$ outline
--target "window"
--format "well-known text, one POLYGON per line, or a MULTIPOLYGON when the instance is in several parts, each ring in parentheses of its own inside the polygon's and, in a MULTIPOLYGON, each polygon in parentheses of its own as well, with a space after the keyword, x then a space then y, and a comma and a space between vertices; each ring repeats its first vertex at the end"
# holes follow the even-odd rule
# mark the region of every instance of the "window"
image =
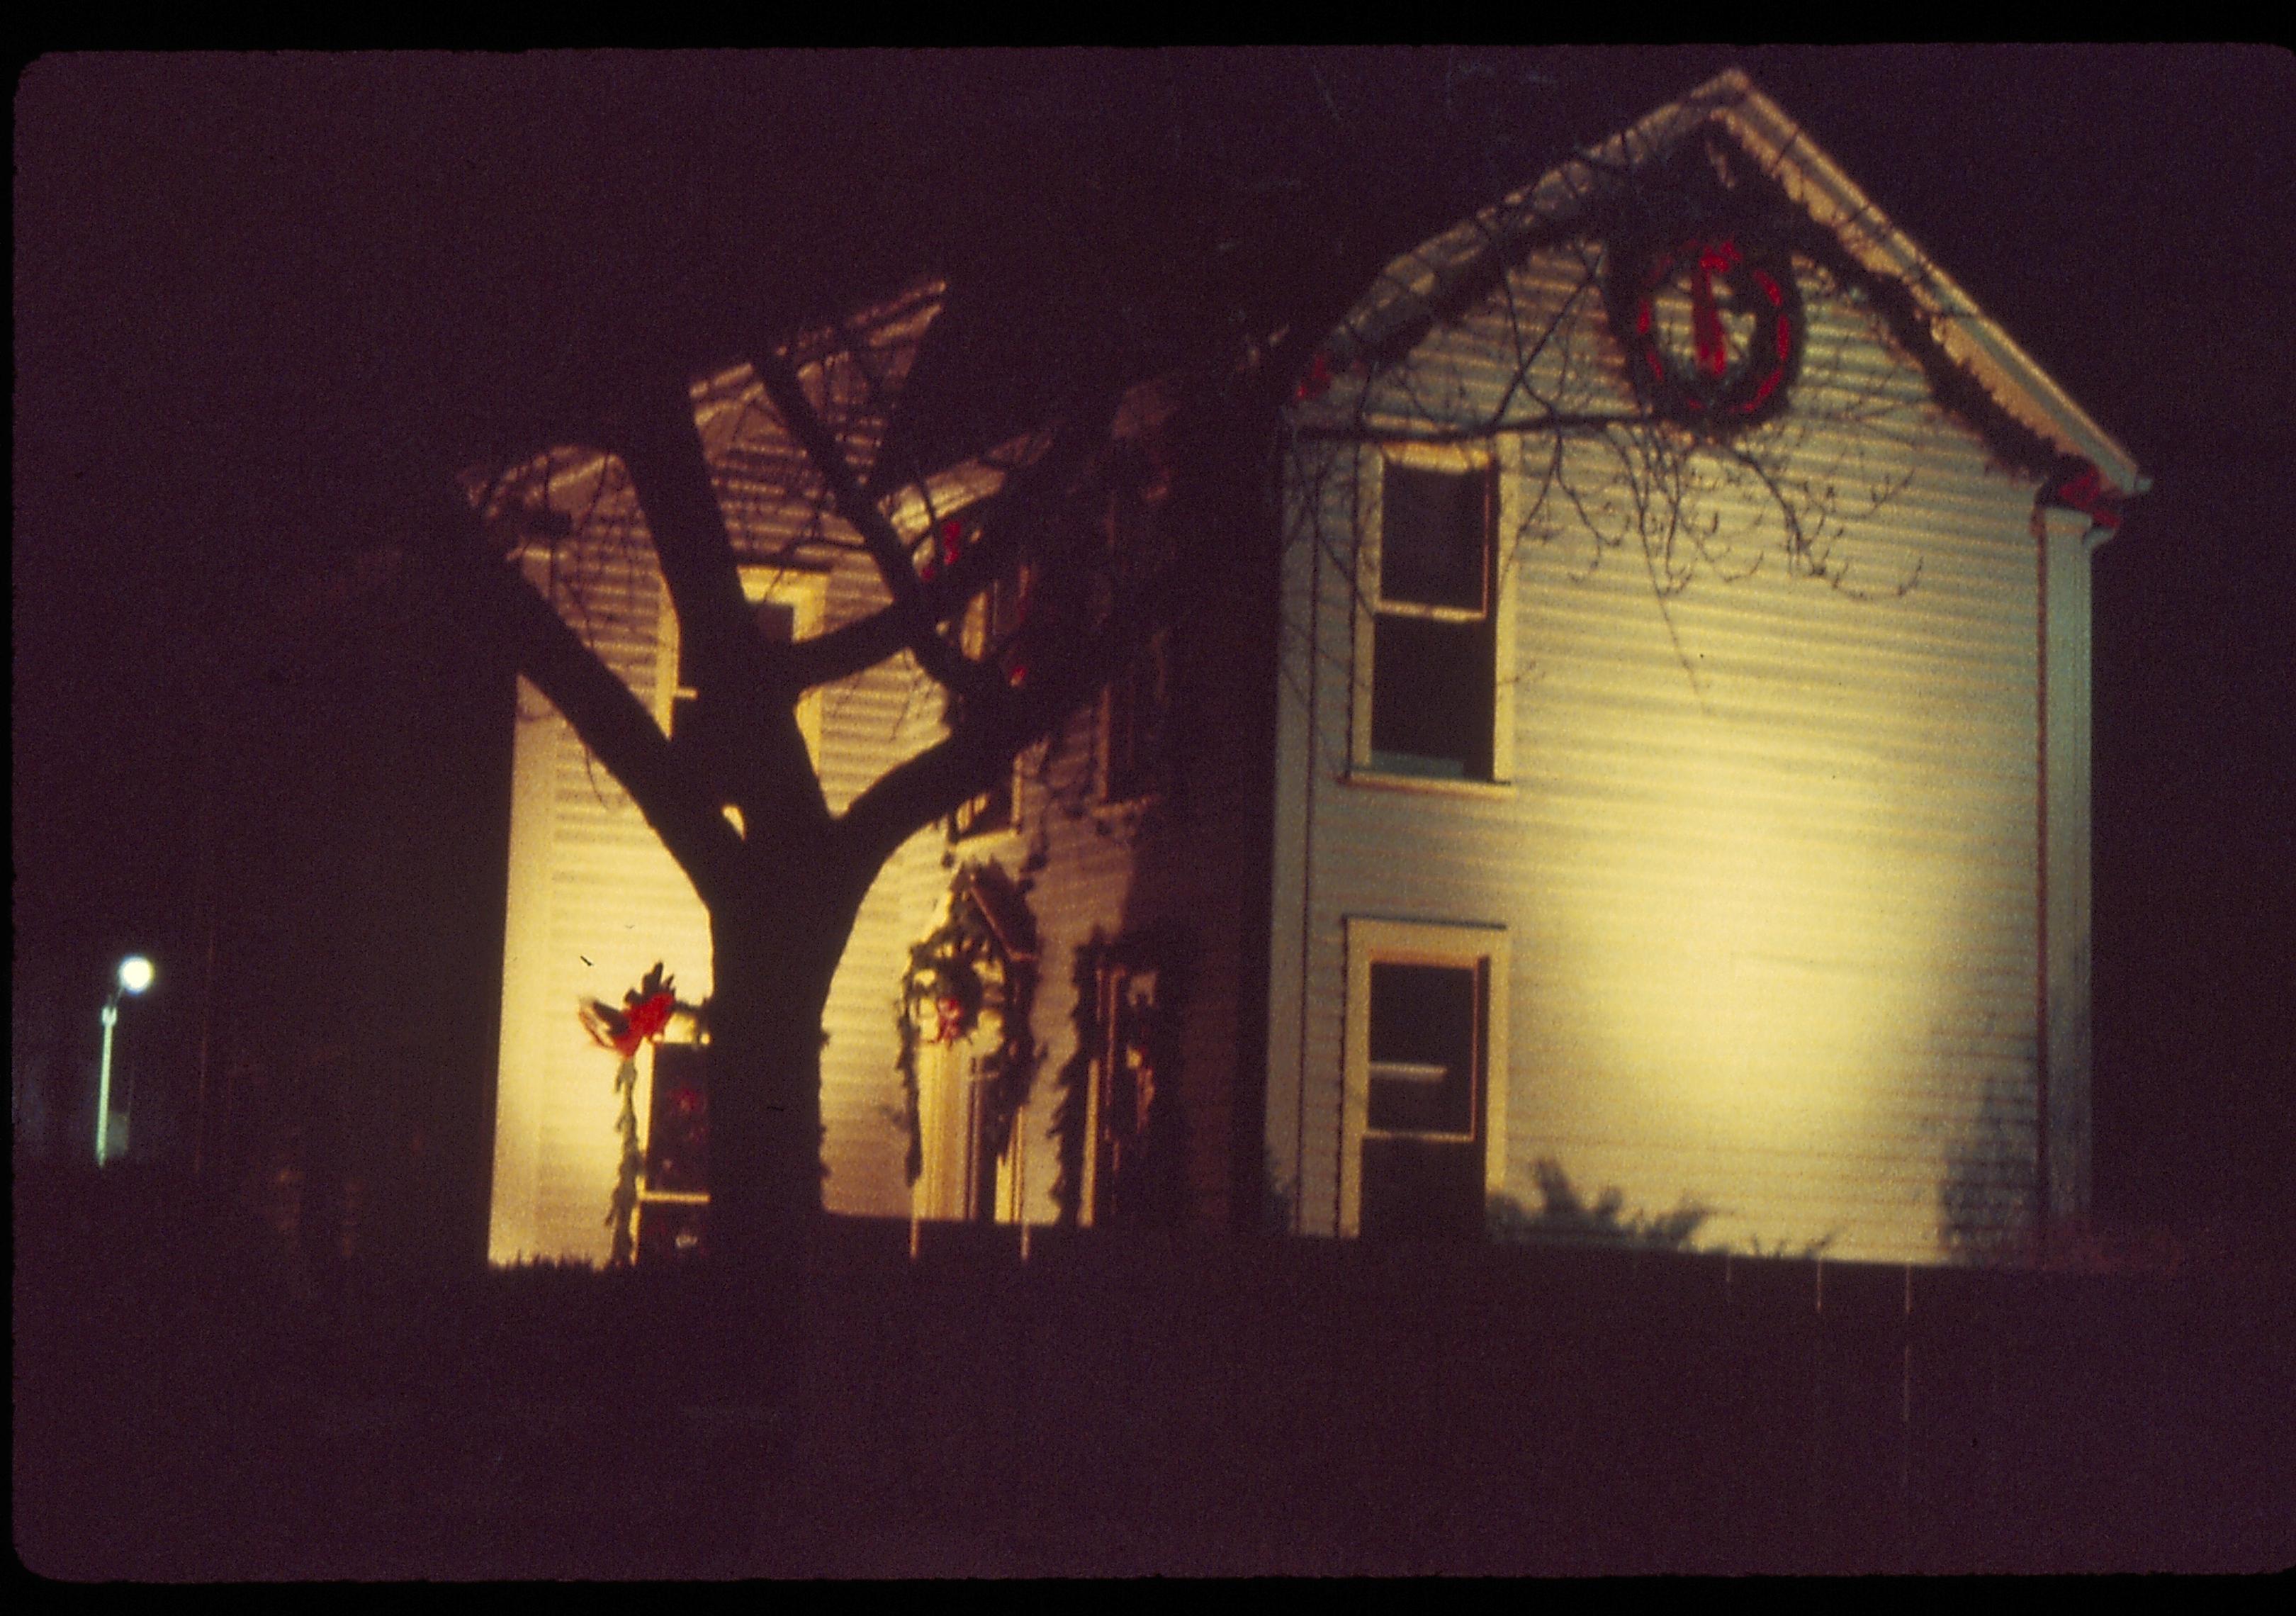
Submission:
POLYGON ((1162 786, 1171 678, 1171 633, 1161 626, 1152 632, 1134 660, 1109 686, 1103 701, 1100 796, 1103 803, 1125 803, 1152 795, 1162 786))
POLYGON ((1488 782, 1506 779, 1513 707, 1502 673, 1511 644, 1496 552, 1500 485, 1491 461, 1459 451, 1415 448, 1382 456, 1358 588, 1364 609, 1357 617, 1357 655, 1358 672, 1352 759, 1357 770, 1375 775, 1488 782))
POLYGON ((708 1202, 706 1046, 695 1044, 657 1043, 653 1047, 644 1172, 639 1190, 638 1259, 642 1264, 687 1259, 701 1255, 708 1202))
POLYGON ((1095 973, 1097 1037, 1086 1126, 1078 1220, 1087 1226, 1156 1226, 1172 1220, 1176 1205, 1177 1160, 1173 1133, 1176 1096, 1168 1092, 1168 1031, 1159 1001, 1159 972, 1152 964, 1119 956, 1102 959, 1095 973))
MULTIPOLYGON (((979 660, 996 656, 1016 685, 1025 677, 1025 668, 1017 661, 1018 648, 1008 644, 1024 618, 1028 579, 1023 569, 1003 579, 972 601, 965 611, 959 644, 965 656, 979 660)), ((1018 759, 998 784, 958 808, 950 817, 950 834, 953 841, 1018 830, 1021 764, 1018 759)))
POLYGON ((1507 951, 1504 931, 1350 918, 1347 927, 1348 975, 1342 1228, 1367 1238, 1472 1240, 1482 1237, 1486 1194, 1504 1185, 1507 951))

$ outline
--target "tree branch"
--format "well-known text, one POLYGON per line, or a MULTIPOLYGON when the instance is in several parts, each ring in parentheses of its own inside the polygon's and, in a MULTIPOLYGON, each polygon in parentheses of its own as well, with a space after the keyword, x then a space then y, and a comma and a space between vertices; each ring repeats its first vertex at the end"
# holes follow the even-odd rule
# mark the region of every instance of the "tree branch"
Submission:
POLYGON ((430 546, 447 571, 445 597, 478 611, 485 632, 512 647, 519 670, 544 693, 634 801, 704 898, 732 889, 737 874, 740 840, 686 760, 676 752, 635 694, 608 669, 520 571, 515 562, 489 559, 476 513, 451 492, 441 539, 430 546))
POLYGON ((739 804, 748 825, 824 824, 829 812, 794 712, 798 693, 777 651, 758 633, 749 613, 734 552, 685 388, 665 373, 651 380, 626 440, 625 457, 693 665, 703 733, 695 748, 725 798, 739 804))
MULTIPOLYGON (((787 648, 784 665, 796 687, 804 690, 853 676, 889 658, 909 645, 907 620, 897 602, 787 648)), ((1011 526, 999 524, 965 551, 954 564, 919 584, 923 608, 936 627, 961 613, 972 599, 1007 572, 1021 553, 1011 526)))
POLYGON ((1144 587, 1120 593, 1104 619, 1061 633, 1055 644, 1058 654, 1030 665, 1031 683, 1019 689, 1000 686, 1001 700, 988 712, 968 710, 947 736, 888 771, 854 800, 835 829, 852 854, 875 868, 911 836, 996 784, 1022 751, 1050 735, 1095 697, 1138 651, 1161 611, 1160 590, 1144 587))
POLYGON ((799 374, 783 355, 767 349, 753 357, 752 365, 787 427, 828 486, 839 513, 860 536, 889 592, 905 645, 935 680, 970 700, 993 700, 1002 686, 994 671, 964 657, 941 637, 906 546, 884 512, 866 496, 836 439, 806 398, 799 374))

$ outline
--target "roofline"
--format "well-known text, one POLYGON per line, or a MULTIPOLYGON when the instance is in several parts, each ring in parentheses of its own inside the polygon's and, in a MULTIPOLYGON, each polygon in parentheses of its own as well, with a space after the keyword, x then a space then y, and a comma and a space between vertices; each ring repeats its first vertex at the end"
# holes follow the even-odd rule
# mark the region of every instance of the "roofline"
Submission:
POLYGON ((1657 159, 1701 127, 1723 128, 1800 209, 1863 268, 1906 290, 1946 358, 1964 371, 2015 421, 2064 453, 2087 459, 2123 496, 2141 494, 2151 485, 2130 453, 2093 420, 1956 283, 1878 209, 1801 128, 1734 67, 1596 144, 1574 153, 1523 189, 1395 258, 1332 336, 1334 357, 1344 360, 1379 348, 1431 316, 1432 308, 1490 258, 1538 231, 1566 227, 1605 189, 1606 176, 1657 159), (1406 299, 1418 306, 1401 320, 1386 319, 1406 299))
MULTIPOLYGON (((888 490, 877 502, 901 537, 913 538, 924 530, 936 512, 945 513, 996 493, 1013 470, 1032 459, 1038 446, 1033 435, 1024 435, 931 474, 888 490)), ((925 277, 880 303, 857 310, 836 325, 809 327, 791 338, 782 348, 801 376, 811 375, 835 351, 834 338, 889 326, 905 318, 929 324, 947 291, 939 277, 925 277)), ((467 469, 460 480, 474 504, 485 500, 490 488, 540 475, 546 504, 579 502, 586 484, 602 474, 612 454, 593 446, 562 446, 541 451, 498 478, 481 465, 467 469)), ((739 361, 721 367, 689 383, 695 427, 708 456, 724 452, 744 412, 764 402, 764 390, 750 361, 739 361)))
POLYGON ((1962 365, 2026 424, 2091 462, 2125 496, 2141 494, 2151 485, 2131 453, 2100 426, 1951 276, 1881 211, 1816 143, 1739 69, 1729 69, 1685 98, 1685 103, 1709 105, 1710 119, 1728 130, 1764 167, 1789 197, 1833 234, 1861 265, 1905 286, 1934 323, 1931 330, 1948 357, 1962 365))

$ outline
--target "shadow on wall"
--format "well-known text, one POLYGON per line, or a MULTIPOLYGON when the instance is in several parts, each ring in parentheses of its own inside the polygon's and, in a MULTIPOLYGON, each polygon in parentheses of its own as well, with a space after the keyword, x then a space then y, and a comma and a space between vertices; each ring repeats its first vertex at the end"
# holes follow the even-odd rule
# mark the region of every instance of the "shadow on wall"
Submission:
POLYGON ((1956 1260, 1973 1264, 1993 1264, 2026 1259, 2033 1248, 2033 1122, 2029 1098, 2037 1091, 2029 1063, 2022 1079, 1992 1076, 1981 1094, 1976 1115, 1948 1150, 1945 1172, 1938 1189, 1940 1235, 1946 1255, 1956 1260))
POLYGON ((1623 1192, 1614 1186, 1604 1187, 1590 1203, 1579 1193, 1556 1160, 1541 1159, 1533 1169, 1540 1202, 1535 1213, 1514 1197, 1503 1194, 1489 1196, 1486 1205, 1488 1237, 1496 1243, 1570 1243, 1681 1251, 1690 1250, 1697 1232, 1714 1214, 1714 1210, 1687 1196, 1669 1211, 1657 1215, 1625 1210, 1623 1192))

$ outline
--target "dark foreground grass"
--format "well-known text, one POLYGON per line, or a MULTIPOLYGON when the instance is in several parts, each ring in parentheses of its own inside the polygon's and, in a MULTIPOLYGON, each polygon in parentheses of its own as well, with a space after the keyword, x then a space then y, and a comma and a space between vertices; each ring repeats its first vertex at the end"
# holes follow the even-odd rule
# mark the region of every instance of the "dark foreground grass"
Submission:
POLYGON ((1918 1270, 1628 1251, 1384 1248, 1289 1241, 1117 1239, 1040 1231, 1024 1264, 1008 1231, 933 1227, 912 1262, 905 1226, 832 1221, 820 1243, 796 1374, 705 1273, 531 1268, 447 1276, 303 1266, 255 1222, 177 1180, 18 1174, 13 1525, 19 1558, 40 1576, 73 1580, 533 1579, 1480 1572, 2267 1570, 2296 1559, 2296 1339, 2285 1275, 2269 1268, 2166 1278, 1918 1270))

